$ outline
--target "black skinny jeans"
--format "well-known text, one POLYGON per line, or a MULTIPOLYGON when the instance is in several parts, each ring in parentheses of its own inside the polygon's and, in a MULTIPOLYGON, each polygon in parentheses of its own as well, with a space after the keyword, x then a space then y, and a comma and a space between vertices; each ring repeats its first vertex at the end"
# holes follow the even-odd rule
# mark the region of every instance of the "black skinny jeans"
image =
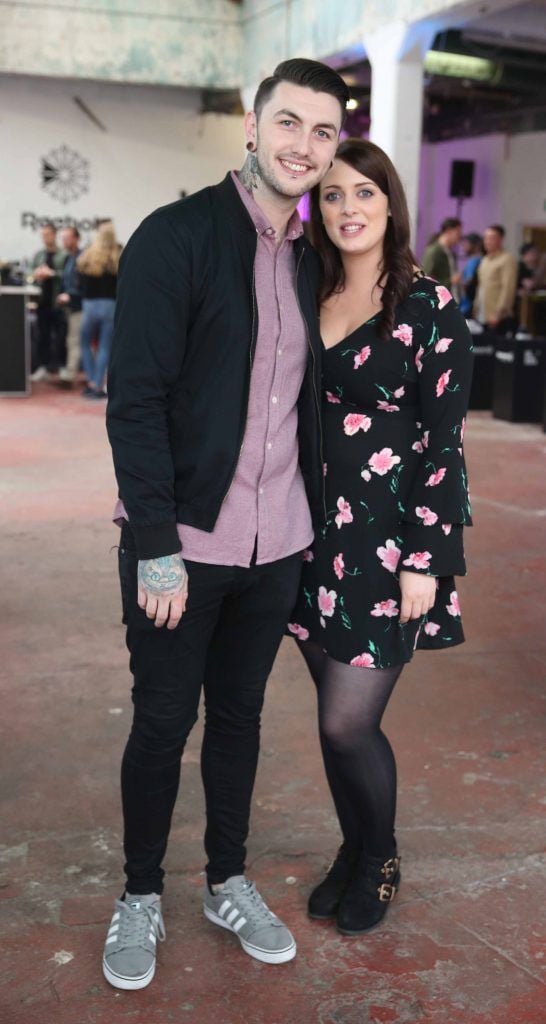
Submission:
POLYGON ((137 604, 137 555, 129 525, 123 525, 119 551, 120 580, 133 684, 134 720, 122 763, 122 793, 124 817, 127 891, 135 894, 162 893, 164 872, 162 868, 180 777, 180 762, 187 738, 197 718, 201 687, 205 697, 205 728, 201 759, 207 817, 205 847, 208 858, 207 877, 212 885, 244 871, 251 800, 259 752, 260 718, 266 683, 296 598, 301 569, 301 553, 270 564, 243 568, 188 562, 189 596, 185 613, 176 629, 156 628, 137 604))

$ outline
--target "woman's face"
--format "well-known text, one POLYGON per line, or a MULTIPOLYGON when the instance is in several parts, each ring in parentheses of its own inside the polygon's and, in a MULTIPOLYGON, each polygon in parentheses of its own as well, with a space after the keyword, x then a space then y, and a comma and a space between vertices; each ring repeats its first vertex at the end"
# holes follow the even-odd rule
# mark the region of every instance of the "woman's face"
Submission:
POLYGON ((388 198, 372 180, 340 159, 336 159, 320 185, 320 209, 325 229, 330 239, 343 254, 358 255, 378 249, 378 255, 382 256, 383 242, 387 226, 388 208, 388 198))

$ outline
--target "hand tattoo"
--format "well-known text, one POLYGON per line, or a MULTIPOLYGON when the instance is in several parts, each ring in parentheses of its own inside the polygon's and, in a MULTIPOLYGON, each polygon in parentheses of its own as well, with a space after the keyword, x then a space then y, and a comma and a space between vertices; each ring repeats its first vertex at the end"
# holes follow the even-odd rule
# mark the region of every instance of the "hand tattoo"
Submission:
POLYGON ((149 594, 155 597, 173 596, 186 591, 188 578, 186 569, 180 553, 178 553, 153 559, 138 561, 138 581, 140 586, 149 594))
POLYGON ((255 154, 250 153, 238 175, 239 179, 246 190, 250 193, 258 188, 262 177, 257 157, 255 154))

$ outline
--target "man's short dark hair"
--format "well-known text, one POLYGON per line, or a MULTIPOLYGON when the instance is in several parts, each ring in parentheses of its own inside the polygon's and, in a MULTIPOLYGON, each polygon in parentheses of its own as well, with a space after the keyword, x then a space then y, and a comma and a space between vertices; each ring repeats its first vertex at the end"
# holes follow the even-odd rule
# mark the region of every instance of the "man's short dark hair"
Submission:
POLYGON ((65 229, 71 231, 75 237, 79 239, 80 237, 80 233, 78 229, 75 225, 67 225, 65 229))
POLYGON ((281 82, 285 82, 307 88, 317 92, 323 92, 333 96, 338 100, 342 113, 342 124, 346 115, 346 105, 350 97, 349 88, 338 73, 323 63, 303 58, 295 58, 281 62, 275 69, 273 75, 263 80, 259 86, 254 101, 254 111, 258 120, 264 106, 270 98, 274 90, 281 82))
POLYGON ((501 238, 505 238, 505 229, 503 225, 497 224, 489 225, 489 230, 495 231, 501 238))
POLYGON ((56 233, 57 229, 55 225, 50 221, 46 221, 42 226, 42 228, 45 228, 50 229, 56 233))
POLYGON ((457 228, 462 227, 462 221, 458 218, 451 217, 443 220, 440 229, 440 233, 457 228))

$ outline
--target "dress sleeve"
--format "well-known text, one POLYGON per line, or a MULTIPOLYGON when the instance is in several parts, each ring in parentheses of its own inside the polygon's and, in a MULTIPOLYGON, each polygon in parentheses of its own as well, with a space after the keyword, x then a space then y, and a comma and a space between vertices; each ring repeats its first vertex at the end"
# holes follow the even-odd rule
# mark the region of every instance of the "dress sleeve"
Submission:
POLYGON ((419 397, 422 435, 419 444, 420 463, 402 516, 403 542, 399 568, 436 576, 463 575, 466 571, 462 537, 463 525, 472 525, 466 470, 463 451, 463 437, 471 383, 473 359, 472 338, 462 314, 446 288, 438 285, 423 289, 423 293, 415 297, 424 305, 424 316, 419 318, 422 325, 414 334, 415 361, 418 373, 419 397))

